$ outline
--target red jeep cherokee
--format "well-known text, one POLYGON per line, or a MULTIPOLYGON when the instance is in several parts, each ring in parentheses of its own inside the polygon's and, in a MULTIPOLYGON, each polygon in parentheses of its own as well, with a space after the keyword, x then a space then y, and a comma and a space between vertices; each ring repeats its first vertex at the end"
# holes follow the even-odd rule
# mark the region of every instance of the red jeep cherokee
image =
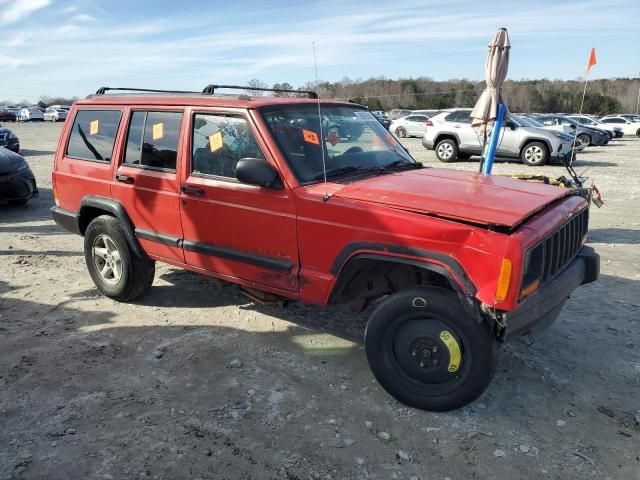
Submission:
POLYGON ((73 106, 58 143, 53 176, 56 223, 84 237, 86 265, 99 291, 119 301, 129 301, 145 292, 153 282, 155 260, 240 284, 255 296, 275 297, 319 305, 343 305, 356 312, 374 304, 365 333, 366 355, 375 377, 390 394, 406 404, 430 410, 451 410, 473 401, 486 389, 495 371, 497 343, 553 323, 574 289, 599 277, 599 256, 584 244, 588 227, 589 203, 569 189, 474 173, 422 167, 365 107, 350 103, 318 99, 314 92, 306 92, 310 98, 275 97, 215 94, 219 86, 209 86, 201 93, 178 92, 109 94, 106 88, 73 106))

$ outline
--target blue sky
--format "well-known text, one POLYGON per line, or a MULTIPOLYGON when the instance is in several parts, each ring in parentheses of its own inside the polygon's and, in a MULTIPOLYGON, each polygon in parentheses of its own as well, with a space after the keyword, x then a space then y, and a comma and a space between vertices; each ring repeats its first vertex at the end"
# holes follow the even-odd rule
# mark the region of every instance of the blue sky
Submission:
POLYGON ((382 76, 389 78, 426 76, 439 80, 455 78, 482 79, 487 44, 499 26, 508 27, 512 48, 508 79, 574 79, 582 76, 591 46, 596 48, 599 64, 592 70, 592 78, 640 76, 640 0, 485 1, 401 0, 383 2, 368 0, 306 2, 264 1, 212 1, 208 2, 149 0, 0 0, 0 99, 35 100, 41 95, 84 96, 102 86, 134 86, 198 90, 210 82, 243 83, 255 77, 269 84, 287 81, 296 87, 314 78, 312 41, 316 41, 319 78, 331 81, 382 76))

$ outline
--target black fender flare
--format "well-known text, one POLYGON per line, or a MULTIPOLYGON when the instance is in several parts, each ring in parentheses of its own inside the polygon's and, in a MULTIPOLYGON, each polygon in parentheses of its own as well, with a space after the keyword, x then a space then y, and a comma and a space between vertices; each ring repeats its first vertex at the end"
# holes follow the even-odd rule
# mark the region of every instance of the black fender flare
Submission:
POLYGON ((93 210, 100 210, 117 218, 120 223, 126 238, 130 246, 136 255, 141 258, 145 258, 146 256, 135 234, 135 228, 130 218, 122 204, 114 199, 98 196, 87 196, 82 199, 78 213, 78 224, 80 232, 83 237, 89 222, 83 220, 83 216, 86 220, 88 211, 93 210))
POLYGON ((360 259, 370 259, 409 265, 434 272, 443 276, 449 281, 458 295, 463 306, 470 316, 478 321, 482 321, 478 303, 475 299, 477 289, 460 264, 453 258, 443 253, 411 247, 369 242, 354 242, 345 246, 336 257, 331 267, 330 273, 336 278, 329 299, 329 304, 340 286, 340 274, 350 262, 360 259), (406 258, 408 256, 415 258, 406 258))
POLYGON ((434 140, 434 150, 436 146, 440 141, 441 141, 443 136, 445 137, 450 136, 454 137, 456 141, 458 146, 461 144, 459 135, 455 132, 449 131, 444 131, 439 133, 438 134, 434 140))

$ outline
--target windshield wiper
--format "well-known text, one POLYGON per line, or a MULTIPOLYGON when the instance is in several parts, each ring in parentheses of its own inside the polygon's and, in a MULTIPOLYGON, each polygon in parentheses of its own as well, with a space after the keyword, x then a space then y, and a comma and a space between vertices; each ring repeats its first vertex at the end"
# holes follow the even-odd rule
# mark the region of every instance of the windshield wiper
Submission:
POLYGON ((404 158, 399 159, 391 162, 383 166, 379 167, 381 171, 385 171, 399 167, 416 169, 423 168, 423 163, 417 162, 404 158))
MULTIPOLYGON (((367 170, 367 167, 359 167, 351 165, 347 165, 338 168, 332 169, 326 171, 326 177, 329 178, 337 177, 346 174, 351 173, 356 171, 367 170)), ((325 177, 325 173, 321 172, 312 178, 312 180, 323 180, 325 177)))

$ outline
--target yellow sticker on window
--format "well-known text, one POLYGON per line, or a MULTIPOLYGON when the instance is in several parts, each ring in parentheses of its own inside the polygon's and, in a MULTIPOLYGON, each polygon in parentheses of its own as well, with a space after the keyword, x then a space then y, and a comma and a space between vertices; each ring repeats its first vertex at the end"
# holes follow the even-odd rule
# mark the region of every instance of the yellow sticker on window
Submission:
POLYGON ((99 130, 99 120, 95 120, 90 122, 90 128, 89 135, 94 135, 98 134, 99 130))
POLYGON ((461 353, 460 348, 458 343, 451 333, 445 330, 441 332, 439 336, 447 348, 449 352, 449 360, 448 371, 452 373, 457 372, 460 367, 461 361, 461 353))
POLYGON ((157 123, 152 126, 152 138, 153 140, 157 140, 163 138, 164 134, 164 124, 162 123, 157 123))
POLYGON ((223 147, 222 131, 218 131, 209 137, 209 144, 211 152, 214 152, 218 150, 223 147))

